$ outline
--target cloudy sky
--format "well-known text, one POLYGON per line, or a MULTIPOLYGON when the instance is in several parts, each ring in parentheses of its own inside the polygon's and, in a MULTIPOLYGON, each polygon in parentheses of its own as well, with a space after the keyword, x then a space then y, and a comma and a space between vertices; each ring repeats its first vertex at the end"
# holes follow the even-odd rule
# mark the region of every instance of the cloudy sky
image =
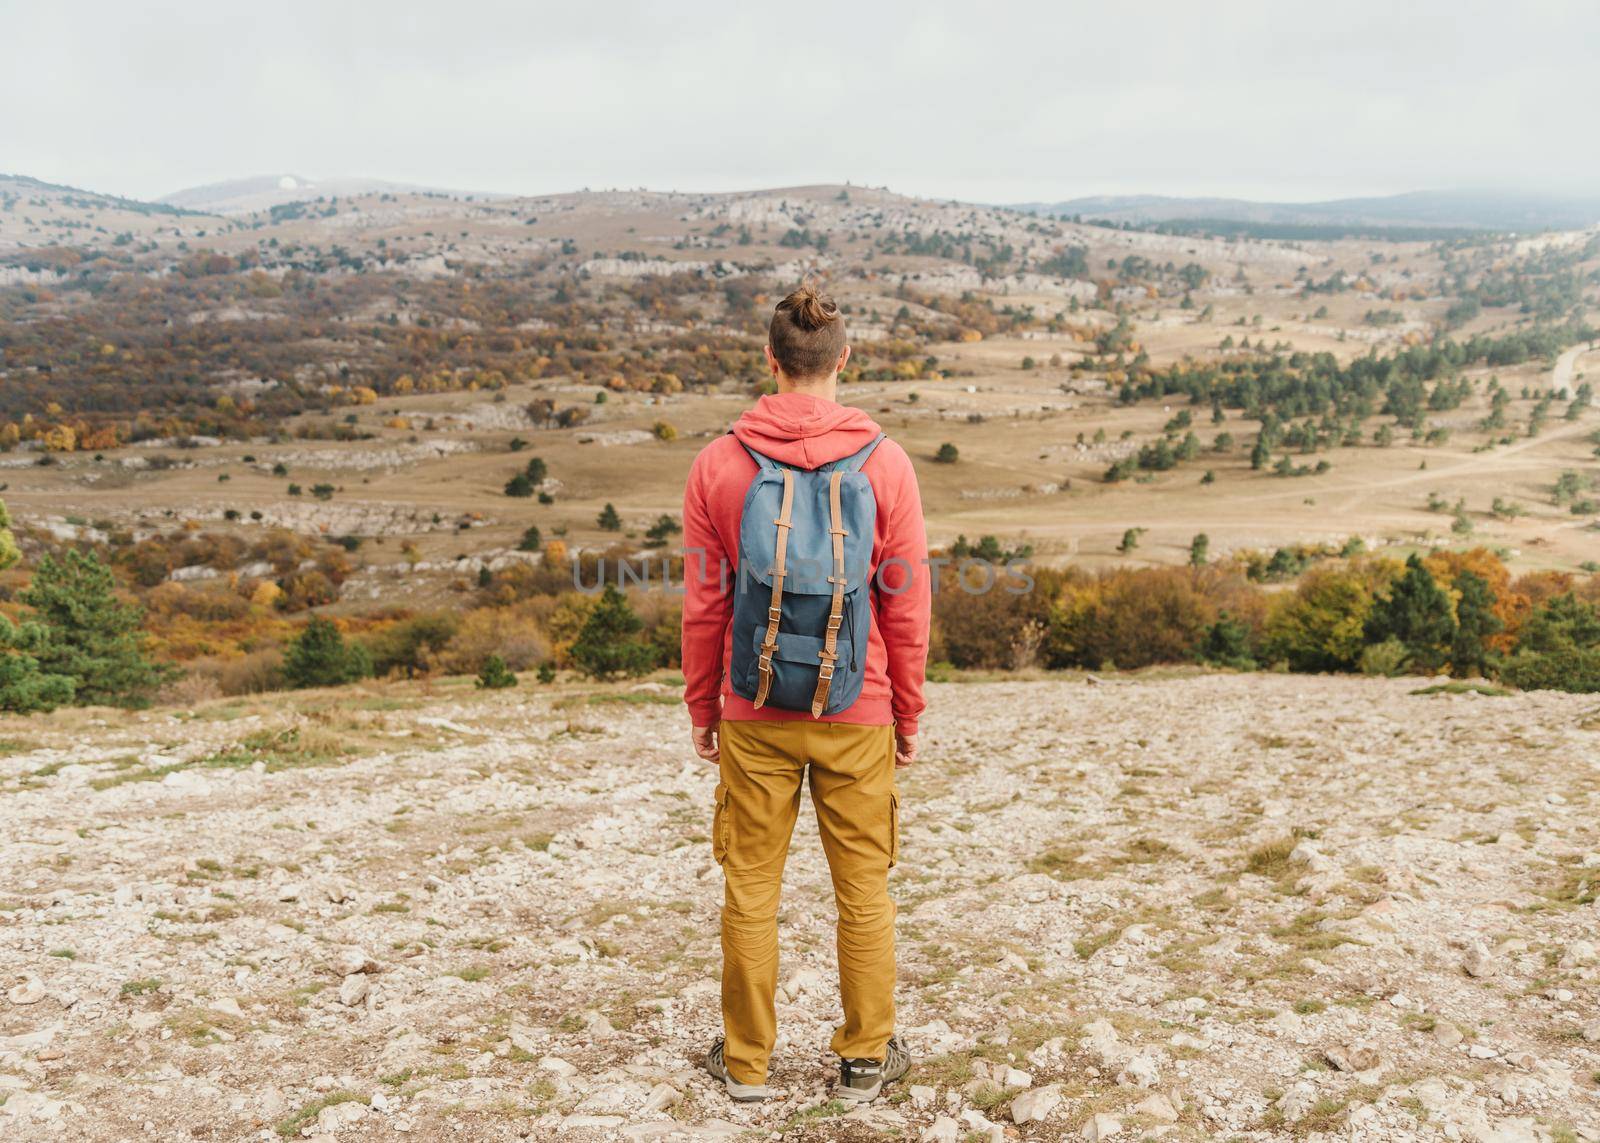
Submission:
POLYGON ((1600 5, 1591 0, 1435 0, 1042 2, 605 0, 593 3, 465 0, 276 0, 272 3, 0 0, 0 170, 141 198, 246 175, 365 176, 451 188, 537 193, 592 187, 718 190, 852 180, 911 193, 993 202, 1061 199, 1093 193, 1217 194, 1292 200, 1446 187, 1511 187, 1556 193, 1600 193, 1600 149, 1592 146, 1600 88, 1600 5))

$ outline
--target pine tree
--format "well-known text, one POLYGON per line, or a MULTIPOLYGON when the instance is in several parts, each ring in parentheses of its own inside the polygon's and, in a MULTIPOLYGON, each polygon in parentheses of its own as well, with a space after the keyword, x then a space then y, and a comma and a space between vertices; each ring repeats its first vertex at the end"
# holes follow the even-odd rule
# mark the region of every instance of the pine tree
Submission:
POLYGON ((602 530, 614 532, 622 530, 622 522, 620 516, 612 503, 608 502, 597 517, 597 524, 602 530))
POLYGON ((341 632, 331 620, 320 616, 312 618, 300 635, 292 642, 284 661, 283 674, 292 687, 314 687, 339 685, 367 676, 371 670, 371 660, 364 647, 346 643, 341 632))
POLYGON ((1218 612, 1218 617, 1208 630, 1199 655, 1200 659, 1205 662, 1238 670, 1254 670, 1258 665, 1251 648, 1251 632, 1249 627, 1231 617, 1227 611, 1218 612))
POLYGON ((74 700, 82 704, 147 705, 152 692, 176 673, 172 668, 151 662, 145 655, 141 608, 117 599, 113 574, 94 554, 71 549, 58 558, 47 554, 39 563, 29 587, 18 598, 34 610, 34 630, 20 637, 20 649, 33 658, 42 674, 66 677, 74 681, 74 700))
POLYGON ((518 550, 525 552, 536 552, 542 550, 542 533, 538 526, 532 525, 525 530, 519 543, 518 550))
POLYGON ((1206 533, 1198 533, 1192 538, 1189 555, 1189 561, 1192 566, 1203 566, 1208 562, 1209 538, 1206 533))
POLYGON ((959 462, 959 449, 952 443, 946 442, 941 444, 935 454, 934 459, 937 463, 952 464, 959 462))
POLYGON ((524 498, 531 497, 535 491, 533 482, 529 480, 528 475, 519 472, 511 477, 507 482, 504 488, 504 494, 510 497, 524 498))
POLYGON ((510 670, 502 657, 493 653, 486 659, 477 679, 476 686, 481 689, 501 689, 513 687, 517 684, 517 676, 510 670))
POLYGON ((1405 572, 1392 586, 1389 596, 1375 602, 1365 624, 1364 636, 1367 643, 1381 643, 1391 638, 1405 645, 1412 667, 1425 671, 1437 671, 1447 663, 1456 633, 1456 624, 1449 597, 1438 585, 1417 556, 1408 557, 1405 572))
POLYGON ((655 651, 639 637, 644 624, 630 607, 625 596, 613 585, 608 585, 586 621, 570 651, 574 665, 591 678, 606 679, 622 675, 641 675, 653 668, 655 651))
POLYGON ((1453 673, 1463 676, 1473 671, 1482 674, 1487 665, 1489 655, 1487 639, 1503 629, 1504 624, 1492 610, 1497 600, 1487 578, 1466 568, 1456 575, 1453 585, 1459 596, 1456 606, 1457 629, 1453 640, 1450 658, 1453 673))
POLYGON ((548 660, 539 664, 536 674, 537 679, 539 683, 547 685, 554 682, 556 678, 556 670, 554 664, 548 660))

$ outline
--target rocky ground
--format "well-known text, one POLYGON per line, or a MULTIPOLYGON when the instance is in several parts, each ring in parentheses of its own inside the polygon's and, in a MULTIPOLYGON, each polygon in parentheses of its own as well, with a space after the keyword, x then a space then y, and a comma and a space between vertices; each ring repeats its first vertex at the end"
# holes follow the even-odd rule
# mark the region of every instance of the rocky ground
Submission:
POLYGON ((805 815, 788 868, 775 1102, 737 1108, 698 1071, 699 1054, 717 1031, 719 872, 708 842, 714 774, 693 760, 672 681, 609 688, 560 685, 483 694, 462 679, 219 702, 191 711, 63 712, 0 723, 0 1135, 5 1140, 546 1139, 1044 1140, 1071 1139, 1600 1140, 1600 703, 1592 696, 1456 694, 1413 680, 1181 675, 953 683, 932 687, 924 761, 902 781, 902 857, 892 882, 901 907, 901 1027, 919 1066, 882 1105, 848 1113, 828 1096, 827 1033, 837 1016, 827 871, 805 815))

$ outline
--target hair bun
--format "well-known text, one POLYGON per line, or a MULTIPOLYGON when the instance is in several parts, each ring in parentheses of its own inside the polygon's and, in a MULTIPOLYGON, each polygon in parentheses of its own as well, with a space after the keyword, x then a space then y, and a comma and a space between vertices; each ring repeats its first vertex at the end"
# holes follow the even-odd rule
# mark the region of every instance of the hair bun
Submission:
POLYGON ((820 294, 811 283, 805 283, 785 298, 779 308, 788 310, 795 325, 804 330, 811 331, 820 330, 839 319, 839 308, 832 299, 820 294))

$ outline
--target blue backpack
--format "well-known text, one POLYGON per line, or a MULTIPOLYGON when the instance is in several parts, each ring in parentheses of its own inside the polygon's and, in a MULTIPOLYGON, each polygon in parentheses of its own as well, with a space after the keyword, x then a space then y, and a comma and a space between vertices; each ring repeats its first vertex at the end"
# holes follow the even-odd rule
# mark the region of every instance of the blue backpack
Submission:
POLYGON ((742 512, 732 626, 730 685, 734 693, 760 706, 810 712, 813 717, 839 713, 855 702, 862 688, 870 623, 869 586, 877 504, 869 479, 859 470, 883 438, 882 433, 855 454, 810 470, 789 467, 745 446, 759 467, 747 493, 742 512))

